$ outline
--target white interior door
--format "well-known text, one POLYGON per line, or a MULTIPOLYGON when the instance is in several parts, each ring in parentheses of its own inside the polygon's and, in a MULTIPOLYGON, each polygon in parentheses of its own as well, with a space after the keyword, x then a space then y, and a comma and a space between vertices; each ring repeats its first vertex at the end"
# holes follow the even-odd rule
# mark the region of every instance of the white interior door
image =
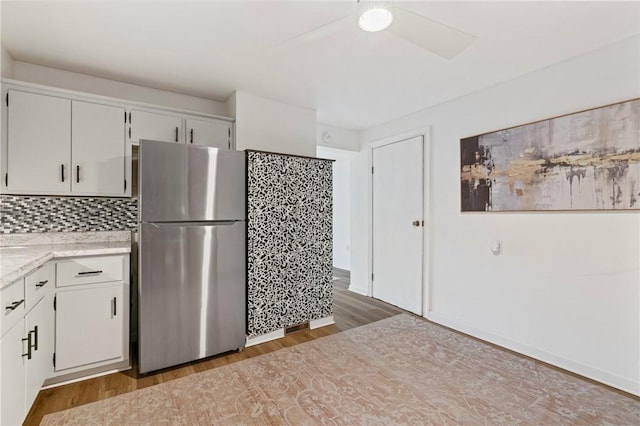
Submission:
POLYGON ((423 263, 423 136, 413 138, 378 147, 373 150, 373 297, 422 316, 423 263))

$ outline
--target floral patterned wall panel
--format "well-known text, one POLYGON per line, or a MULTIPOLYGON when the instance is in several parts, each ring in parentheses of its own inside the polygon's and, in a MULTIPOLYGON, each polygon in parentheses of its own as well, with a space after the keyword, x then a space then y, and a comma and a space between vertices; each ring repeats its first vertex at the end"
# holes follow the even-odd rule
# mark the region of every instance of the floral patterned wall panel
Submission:
POLYGON ((333 305, 332 274, 332 161, 255 151, 247 151, 247 219, 248 289, 247 293, 248 309, 247 334, 252 337, 280 329, 331 316, 333 305))

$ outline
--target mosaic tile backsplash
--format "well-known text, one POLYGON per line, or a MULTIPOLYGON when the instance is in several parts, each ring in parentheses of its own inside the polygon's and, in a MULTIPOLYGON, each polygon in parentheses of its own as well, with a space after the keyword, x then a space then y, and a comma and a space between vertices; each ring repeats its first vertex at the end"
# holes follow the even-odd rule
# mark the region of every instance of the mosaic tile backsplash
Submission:
POLYGON ((0 234, 25 233, 68 232, 91 231, 122 231, 137 229, 137 200, 118 198, 55 197, 43 196, 25 196, 3 195, 0 199, 0 234))

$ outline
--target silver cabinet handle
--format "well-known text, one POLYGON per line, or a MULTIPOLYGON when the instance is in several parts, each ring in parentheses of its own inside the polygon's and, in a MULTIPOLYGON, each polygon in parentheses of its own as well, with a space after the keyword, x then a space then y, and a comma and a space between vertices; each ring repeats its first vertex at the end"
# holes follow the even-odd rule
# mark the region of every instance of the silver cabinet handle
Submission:
POLYGON ((96 271, 91 271, 79 272, 78 275, 95 275, 103 273, 103 271, 101 270, 94 270, 96 271))
POLYGON ((27 352, 26 354, 22 354, 22 358, 26 356, 29 361, 32 357, 32 353, 31 351, 32 347, 32 343, 31 334, 30 332, 26 338, 21 339, 23 343, 24 342, 27 341, 27 352))
POLYGON ((19 301, 15 301, 10 305, 5 307, 6 310, 12 311, 14 310, 24 302, 24 299, 23 299, 19 301))
POLYGON ((35 286, 36 288, 40 288, 47 284, 49 281, 47 280, 42 281, 38 282, 35 286))

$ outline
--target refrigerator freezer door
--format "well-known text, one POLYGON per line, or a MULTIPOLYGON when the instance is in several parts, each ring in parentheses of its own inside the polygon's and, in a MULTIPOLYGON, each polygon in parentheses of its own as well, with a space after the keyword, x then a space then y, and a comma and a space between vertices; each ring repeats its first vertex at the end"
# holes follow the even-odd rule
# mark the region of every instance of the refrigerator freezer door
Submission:
POLYGON ((156 370, 243 347, 245 343, 246 302, 245 221, 217 224, 140 224, 139 325, 139 372, 144 373, 156 370))
POLYGON ((246 219, 245 196, 245 156, 244 152, 207 147, 144 140, 139 143, 139 178, 140 222, 200 221, 227 220, 242 220, 246 219))

